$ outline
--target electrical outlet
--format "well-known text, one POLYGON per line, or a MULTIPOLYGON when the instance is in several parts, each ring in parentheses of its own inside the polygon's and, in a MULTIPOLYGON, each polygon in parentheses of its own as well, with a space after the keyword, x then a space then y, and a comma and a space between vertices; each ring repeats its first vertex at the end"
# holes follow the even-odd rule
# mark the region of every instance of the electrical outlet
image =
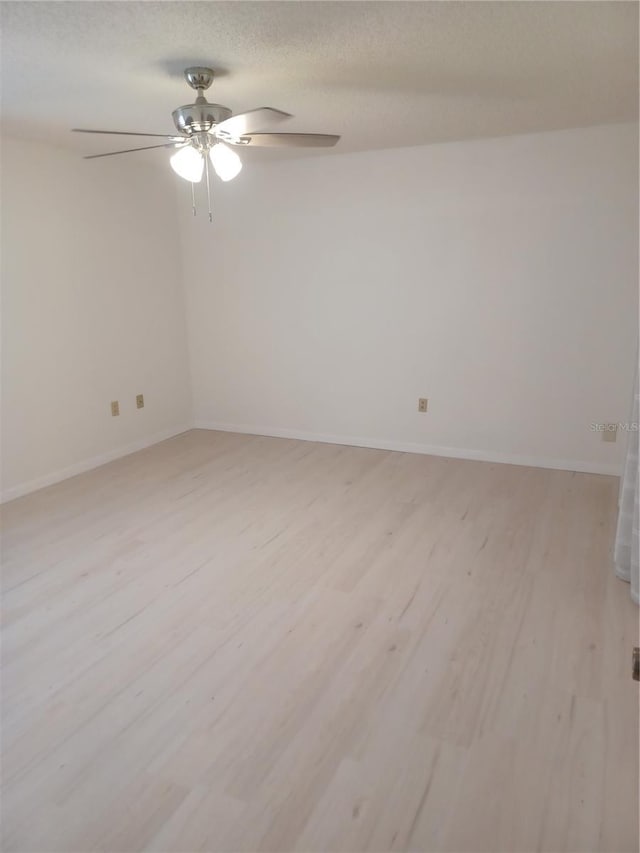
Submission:
POLYGON ((421 413, 426 413, 428 409, 428 398, 419 398, 418 403, 418 411, 421 413))
POLYGON ((111 404, 111 415, 114 417, 119 416, 120 413, 119 408, 119 402, 117 401, 112 401, 111 404))
POLYGON ((144 399, 143 394, 138 394, 136 397, 136 405, 138 409, 140 409, 144 407, 144 399))
POLYGON ((602 441, 611 443, 616 442, 617 438, 617 424, 605 424, 605 428, 602 432, 602 441))

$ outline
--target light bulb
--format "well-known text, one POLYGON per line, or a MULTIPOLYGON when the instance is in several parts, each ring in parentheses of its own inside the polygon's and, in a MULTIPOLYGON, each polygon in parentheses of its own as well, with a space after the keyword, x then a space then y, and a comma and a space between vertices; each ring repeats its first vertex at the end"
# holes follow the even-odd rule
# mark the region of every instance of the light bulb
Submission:
POLYGON ((204 159, 201 153, 190 145, 186 145, 180 149, 170 157, 170 164, 172 168, 180 177, 193 183, 201 181, 204 167, 204 159))
POLYGON ((219 178, 224 181, 228 181, 236 177, 242 168, 242 163, 238 155, 231 149, 223 143, 217 143, 209 150, 209 155, 215 171, 219 178))

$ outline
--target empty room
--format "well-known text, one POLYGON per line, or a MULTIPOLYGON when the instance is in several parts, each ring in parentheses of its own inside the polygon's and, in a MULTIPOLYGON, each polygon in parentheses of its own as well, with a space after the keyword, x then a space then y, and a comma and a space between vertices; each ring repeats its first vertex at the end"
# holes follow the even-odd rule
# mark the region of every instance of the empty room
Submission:
POLYGON ((385 1, 20 2, 0 1, 2 345, 0 767, 3 853, 588 853, 633 853, 639 846, 638 309, 638 2, 385 1))

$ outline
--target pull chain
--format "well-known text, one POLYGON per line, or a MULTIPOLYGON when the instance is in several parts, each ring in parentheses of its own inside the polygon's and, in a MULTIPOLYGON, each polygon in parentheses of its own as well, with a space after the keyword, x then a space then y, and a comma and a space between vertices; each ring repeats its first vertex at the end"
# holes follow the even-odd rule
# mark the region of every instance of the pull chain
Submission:
POLYGON ((195 190, 195 186, 193 182, 191 182, 191 187, 192 207, 193 215, 195 218, 196 214, 195 190))
POLYGON ((205 165, 206 181, 207 191, 208 211, 209 221, 212 222, 211 198, 210 191, 209 165, 209 158, 205 154, 205 165))

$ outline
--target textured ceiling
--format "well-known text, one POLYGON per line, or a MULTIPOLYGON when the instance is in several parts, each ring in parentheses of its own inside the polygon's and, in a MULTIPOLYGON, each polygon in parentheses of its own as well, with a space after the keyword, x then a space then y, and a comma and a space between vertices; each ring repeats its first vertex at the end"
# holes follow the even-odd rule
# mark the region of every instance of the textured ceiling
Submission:
MULTIPOLYGON (((243 2, 19 2, 0 3, 2 30, 2 113, 6 133, 40 139, 88 153, 127 147, 107 138, 90 138, 68 133, 72 126, 172 132, 171 110, 193 100, 180 72, 190 64, 209 64, 220 73, 207 97, 236 111, 268 105, 295 114, 286 130, 339 133, 343 138, 334 151, 352 151, 530 132, 636 119, 638 108, 638 5, 634 2, 401 2, 243 2)), ((250 150, 243 156, 263 159, 283 156, 283 152, 250 150)), ((166 152, 148 152, 134 157, 166 156, 166 152)))

